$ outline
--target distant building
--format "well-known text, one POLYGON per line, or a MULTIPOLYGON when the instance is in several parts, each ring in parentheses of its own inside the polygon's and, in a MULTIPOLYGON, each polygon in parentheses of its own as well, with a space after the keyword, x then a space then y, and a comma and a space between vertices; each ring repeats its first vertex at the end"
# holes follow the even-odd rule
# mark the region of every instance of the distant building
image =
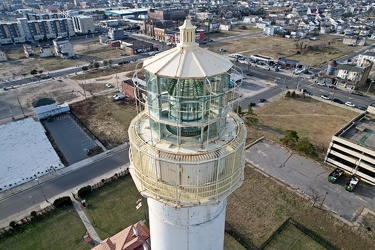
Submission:
POLYGON ((26 57, 34 57, 35 55, 35 53, 30 45, 25 45, 27 44, 23 45, 24 53, 26 57))
POLYGON ((108 31, 108 35, 111 40, 121 40, 125 38, 126 37, 125 34, 124 30, 121 28, 113 28, 108 31))
POLYGON ((357 66, 363 65, 364 62, 365 64, 365 60, 371 61, 373 64, 373 68, 375 64, 375 51, 368 51, 366 52, 358 55, 357 64, 357 66))
POLYGON ((72 45, 69 41, 68 39, 60 37, 59 37, 54 40, 53 41, 55 51, 57 56, 59 56, 66 59, 75 57, 75 55, 74 50, 72 45))
POLYGON ((91 249, 92 250, 146 250, 151 250, 150 233, 149 229, 145 226, 143 222, 139 222, 130 226, 111 237, 107 238, 91 249))
POLYGON ((77 33, 86 34, 94 32, 95 28, 93 18, 90 16, 79 15, 77 16, 73 16, 71 17, 73 22, 74 31, 77 33))
POLYGON ((189 10, 187 9, 179 9, 175 8, 177 9, 150 9, 148 10, 148 14, 149 18, 153 19, 164 20, 182 20, 186 19, 187 14, 188 16, 189 10))
POLYGON ((6 54, 2 51, 0 51, 0 62, 7 61, 8 60, 6 54))
POLYGON ((39 120, 40 120, 55 116, 59 114, 65 113, 70 111, 70 106, 66 103, 65 103, 61 105, 57 105, 55 100, 50 98, 42 98, 32 103, 34 109, 36 113, 39 120))
POLYGON ((39 55, 41 58, 52 57, 53 55, 53 54, 52 50, 50 46, 42 46, 39 50, 39 55))

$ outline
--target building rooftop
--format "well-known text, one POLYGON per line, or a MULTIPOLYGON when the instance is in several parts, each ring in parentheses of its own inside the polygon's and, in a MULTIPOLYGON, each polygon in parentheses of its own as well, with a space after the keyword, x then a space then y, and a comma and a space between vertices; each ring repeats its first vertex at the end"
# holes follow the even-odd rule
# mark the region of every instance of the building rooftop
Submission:
POLYGON ((340 137, 349 141, 370 149, 375 150, 375 114, 365 113, 367 114, 362 114, 354 119, 354 120, 338 132, 336 136, 340 137))

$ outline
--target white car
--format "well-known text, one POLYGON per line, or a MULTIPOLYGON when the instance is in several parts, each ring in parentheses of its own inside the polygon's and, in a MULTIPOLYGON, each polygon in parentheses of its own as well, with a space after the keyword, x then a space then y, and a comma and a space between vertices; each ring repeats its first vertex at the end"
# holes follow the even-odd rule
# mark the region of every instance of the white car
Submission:
POLYGON ((118 93, 117 93, 113 96, 114 100, 120 100, 125 99, 126 95, 124 93, 120 92, 118 93))
POLYGON ((318 82, 317 85, 322 86, 326 86, 326 84, 321 82, 318 82))
POLYGON ((321 95, 321 99, 322 98, 326 100, 330 100, 330 97, 326 95, 321 95))
POLYGON ((107 88, 113 88, 114 86, 112 84, 108 83, 106 85, 107 88))
POLYGON ((347 102, 344 104, 350 107, 356 107, 354 106, 356 105, 351 102, 347 102))

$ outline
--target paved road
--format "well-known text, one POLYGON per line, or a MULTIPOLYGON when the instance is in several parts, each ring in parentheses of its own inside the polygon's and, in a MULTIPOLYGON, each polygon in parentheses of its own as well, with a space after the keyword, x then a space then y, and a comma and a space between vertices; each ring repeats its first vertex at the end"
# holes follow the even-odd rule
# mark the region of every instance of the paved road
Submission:
POLYGON ((67 190, 71 190, 80 185, 91 180, 104 175, 109 172, 113 171, 122 167, 129 162, 128 149, 125 148, 106 157, 107 152, 98 157, 98 159, 92 158, 79 163, 57 171, 56 175, 50 180, 51 176, 40 177, 39 179, 40 185, 35 181, 2 193, 0 195, 0 222, 8 217, 29 209, 53 197, 55 197, 67 190), (8 192, 13 192, 16 194, 12 195, 8 192), (83 168, 79 166, 85 164, 83 168))
POLYGON ((355 212, 363 206, 375 212, 375 188, 364 184, 360 183, 352 193, 348 192, 343 188, 347 178, 343 177, 333 184, 328 182, 327 178, 332 169, 327 169, 316 162, 293 153, 277 144, 270 141, 264 140, 249 148, 246 152, 246 160, 264 172, 290 186, 296 191, 312 196, 318 195, 320 199, 320 203, 324 200, 324 205, 336 214, 349 221, 353 219, 355 212))
MULTIPOLYGON (((257 78, 271 82, 275 84, 275 86, 261 93, 243 100, 241 107, 246 109, 249 103, 258 103, 260 98, 264 98, 268 100, 274 96, 279 95, 288 87, 289 90, 306 89, 314 95, 314 96, 319 97, 324 94, 330 96, 332 100, 334 98, 338 98, 345 102, 350 101, 357 105, 366 106, 366 107, 375 102, 375 98, 372 96, 359 96, 351 94, 349 91, 339 89, 335 90, 324 86, 320 86, 315 83, 313 79, 309 79, 310 75, 306 74, 298 75, 298 76, 283 72, 279 73, 271 70, 271 71, 258 67, 253 66, 249 67, 247 65, 239 63, 235 63, 237 67, 241 68, 246 78, 256 79, 257 78), (252 76, 245 75, 251 71, 252 76)), ((246 88, 246 83, 244 83, 244 88, 246 88)))

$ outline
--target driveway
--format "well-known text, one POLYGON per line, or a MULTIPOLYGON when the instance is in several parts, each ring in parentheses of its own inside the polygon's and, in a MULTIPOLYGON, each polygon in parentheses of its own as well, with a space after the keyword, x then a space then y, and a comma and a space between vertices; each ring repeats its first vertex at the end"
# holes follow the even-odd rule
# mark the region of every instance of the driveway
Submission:
POLYGON ((270 141, 264 140, 249 148, 245 153, 247 161, 264 172, 290 186, 295 190, 306 194, 311 197, 319 195, 320 203, 324 200, 324 205, 341 217, 349 221, 354 219, 356 211, 363 206, 375 212, 375 188, 360 182, 353 192, 349 192, 344 189, 344 185, 348 177, 343 176, 335 183, 328 182, 327 177, 333 169, 326 168, 316 162, 298 155, 279 145, 270 141))
POLYGON ((50 133, 59 148, 63 154, 70 165, 85 159, 88 158, 85 151, 94 147, 97 146, 96 142, 87 135, 76 122, 72 119, 70 115, 66 114, 54 118, 52 122, 46 120, 42 122, 46 128, 50 133))

